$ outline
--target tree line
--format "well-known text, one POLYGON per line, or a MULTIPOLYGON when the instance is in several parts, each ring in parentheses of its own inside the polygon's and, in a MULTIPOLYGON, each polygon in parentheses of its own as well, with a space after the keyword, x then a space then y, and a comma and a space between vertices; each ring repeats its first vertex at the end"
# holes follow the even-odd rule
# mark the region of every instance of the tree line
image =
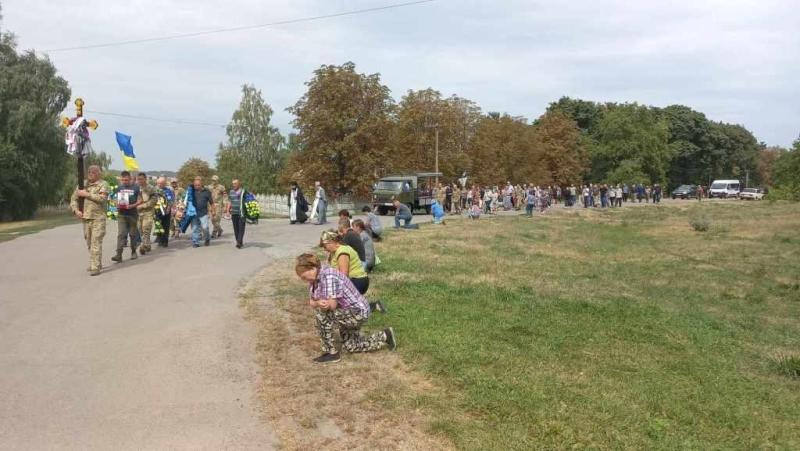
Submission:
MULTIPOLYGON (((285 136, 271 123, 273 111, 259 90, 249 84, 242 87, 242 99, 226 130, 227 140, 218 146, 215 169, 199 158, 188 161, 178 175, 185 182, 196 173, 207 176, 216 173, 224 180, 239 178, 253 191, 264 193, 283 191, 291 180, 310 187, 316 179, 335 192, 367 195, 376 179, 394 172, 434 170, 438 137, 439 168, 448 182, 468 173, 471 182, 494 186, 505 182, 562 185, 585 182, 628 183, 659 183, 670 186, 686 183, 708 184, 712 179, 734 177, 775 187, 775 197, 800 199, 800 141, 794 143, 793 150, 764 146, 744 126, 711 121, 701 113, 680 104, 661 108, 629 103, 600 103, 564 97, 550 104, 545 113, 534 120, 496 112, 483 112, 476 102, 454 95, 448 97, 433 89, 409 90, 396 102, 378 74, 360 74, 351 61, 341 65, 323 65, 313 73, 304 95, 286 110, 292 113, 295 132, 285 136)), ((39 205, 62 202, 74 188, 74 159, 65 153, 59 116, 72 96, 68 85, 49 60, 28 52, 18 53, 13 35, 0 32, 0 220, 29 218, 39 205)), ((102 152, 88 156, 90 161, 107 169, 111 159, 102 152)))
POLYGON ((662 108, 631 103, 601 103, 564 97, 550 104, 544 114, 530 122, 526 118, 493 112, 484 113, 475 102, 455 95, 446 97, 434 89, 410 90, 396 103, 378 74, 360 74, 352 62, 341 65, 324 65, 315 71, 304 96, 287 110, 294 114, 295 143, 285 156, 279 179, 283 184, 293 179, 308 186, 316 179, 339 191, 366 194, 377 178, 392 172, 434 170, 436 139, 438 134, 439 169, 447 179, 454 180, 466 172, 474 183, 496 185, 508 181, 541 185, 564 185, 583 182, 660 184, 673 187, 683 184, 708 184, 716 178, 738 178, 752 186, 764 185, 782 187, 775 193, 787 198, 790 171, 782 170, 796 160, 796 152, 759 143, 752 133, 741 125, 711 121, 702 113, 680 104, 662 108))

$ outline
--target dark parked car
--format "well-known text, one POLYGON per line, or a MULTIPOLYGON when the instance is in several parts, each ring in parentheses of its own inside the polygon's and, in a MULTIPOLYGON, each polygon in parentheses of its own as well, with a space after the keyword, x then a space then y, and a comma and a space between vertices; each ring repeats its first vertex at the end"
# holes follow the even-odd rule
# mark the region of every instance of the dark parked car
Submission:
POLYGON ((697 185, 682 185, 672 191, 671 195, 672 199, 680 198, 684 199, 691 198, 695 198, 697 195, 697 185))

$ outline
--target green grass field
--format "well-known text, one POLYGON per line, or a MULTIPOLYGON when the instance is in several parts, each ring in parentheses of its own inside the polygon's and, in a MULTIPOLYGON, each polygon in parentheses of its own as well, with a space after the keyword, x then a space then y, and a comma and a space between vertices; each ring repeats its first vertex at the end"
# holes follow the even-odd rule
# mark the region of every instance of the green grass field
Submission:
POLYGON ((78 223, 78 219, 67 209, 63 210, 50 210, 41 212, 37 212, 33 219, 24 221, 0 222, 0 242, 11 240, 17 237, 64 225, 73 224, 78 223))
POLYGON ((375 316, 370 327, 393 325, 398 333, 402 358, 442 387, 407 399, 384 390, 371 395, 385 404, 402 403, 428 411, 435 419, 431 430, 445 434, 461 449, 621 448, 626 449, 800 449, 800 236, 800 204, 732 202, 706 203, 683 202, 675 206, 649 206, 607 211, 574 211, 533 218, 512 217, 450 222, 445 226, 424 226, 421 230, 392 233, 377 247, 383 263, 375 273, 370 297, 386 299, 391 312, 375 316), (703 214, 712 220, 709 232, 695 232, 689 224, 689 218, 703 214))

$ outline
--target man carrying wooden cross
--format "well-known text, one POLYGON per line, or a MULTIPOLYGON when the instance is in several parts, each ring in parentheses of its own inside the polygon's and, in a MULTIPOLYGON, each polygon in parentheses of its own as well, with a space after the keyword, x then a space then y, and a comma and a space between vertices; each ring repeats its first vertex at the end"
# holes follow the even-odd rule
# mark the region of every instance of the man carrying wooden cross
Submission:
POLYGON ((101 177, 101 169, 94 165, 88 168, 86 185, 84 189, 76 189, 71 198, 70 206, 73 212, 82 222, 84 235, 89 253, 89 266, 88 270, 91 276, 99 275, 102 269, 102 244, 106 231, 106 211, 109 188, 108 184, 101 177), (84 199, 83 212, 79 208, 79 199, 84 199))

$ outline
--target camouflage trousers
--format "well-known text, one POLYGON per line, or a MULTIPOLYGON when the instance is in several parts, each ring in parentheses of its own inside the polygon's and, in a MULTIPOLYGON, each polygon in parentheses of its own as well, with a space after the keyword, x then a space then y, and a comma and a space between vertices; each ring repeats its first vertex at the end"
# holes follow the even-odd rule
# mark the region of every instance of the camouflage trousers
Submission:
POLYGON ((215 204, 213 213, 211 216, 213 228, 212 235, 213 236, 221 235, 222 231, 221 220, 223 212, 222 203, 220 200, 217 204, 215 200, 215 204))
POLYGON ((382 331, 376 332, 368 336, 361 335, 361 327, 366 320, 361 314, 350 310, 338 309, 334 311, 327 311, 317 310, 315 316, 323 353, 329 353, 335 349, 333 335, 334 326, 338 327, 339 333, 342 339, 344 349, 349 352, 368 352, 382 349, 386 344, 386 334, 382 331))
POLYGON ((180 220, 177 219, 177 214, 173 214, 171 217, 171 225, 170 230, 171 234, 173 237, 177 237, 180 231, 180 220))
POLYGON ((144 251, 151 251, 151 236, 153 228, 154 222, 154 214, 151 212, 143 212, 139 214, 138 221, 138 228, 140 233, 141 239, 141 243, 144 251))
POLYGON ((93 271, 101 269, 102 265, 102 247, 103 241, 106 231, 106 219, 83 219, 83 227, 84 235, 89 253, 89 269, 93 271))

